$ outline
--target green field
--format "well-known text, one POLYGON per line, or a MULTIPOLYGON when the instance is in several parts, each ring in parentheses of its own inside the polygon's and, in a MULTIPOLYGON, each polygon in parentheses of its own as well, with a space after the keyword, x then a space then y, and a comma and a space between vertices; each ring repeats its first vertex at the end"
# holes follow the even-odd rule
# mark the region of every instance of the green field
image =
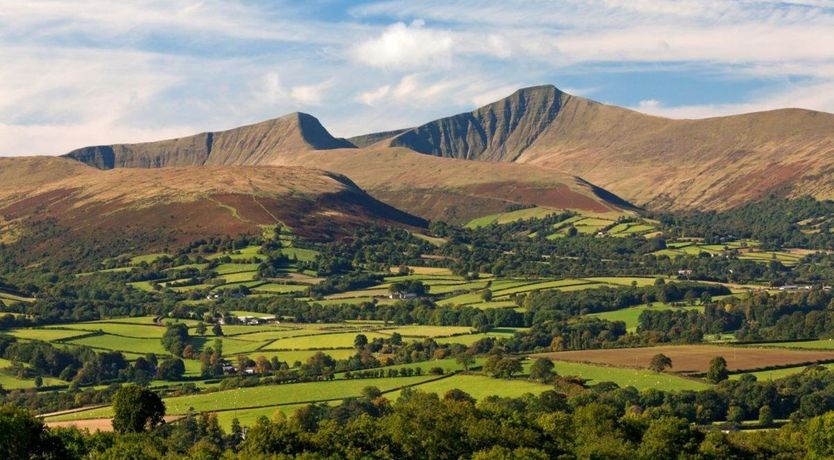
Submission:
POLYGON ((142 263, 147 263, 149 264, 160 258, 165 257, 170 257, 170 255, 163 253, 156 253, 152 254, 140 255, 130 258, 130 265, 138 265, 142 263))
POLYGON ((85 337, 80 339, 70 340, 65 343, 69 344, 87 346, 94 348, 144 354, 149 353, 154 353, 164 355, 168 353, 163 347, 160 339, 137 338, 123 337, 104 334, 95 336, 85 337))
POLYGON ((49 342, 57 341, 88 334, 88 332, 84 331, 40 328, 39 328, 30 328, 26 329, 18 329, 7 332, 8 334, 20 339, 39 340, 49 342))
POLYGON ((240 263, 226 263, 217 266, 214 270, 218 275, 225 275, 234 273, 247 272, 256 272, 260 264, 240 263))
POLYGON ((472 328, 463 326, 403 326, 395 328, 381 330, 377 331, 384 334, 392 334, 395 332, 407 337, 445 337, 453 335, 468 334, 472 332, 472 328))
MULTIPOLYGON (((802 366, 798 367, 793 367, 753 372, 742 374, 734 374, 729 377, 732 380, 739 379, 742 375, 749 374, 753 374, 759 381, 775 380, 801 373, 807 369, 807 366, 802 366)), ((834 369, 834 364, 825 364, 820 366, 830 369, 834 369)))
MULTIPOLYGON (((296 404, 318 401, 339 400, 360 395, 362 389, 372 385, 383 391, 390 391, 404 386, 416 384, 437 378, 437 376, 422 376, 368 379, 340 380, 279 385, 269 385, 169 398, 164 399, 167 414, 183 414, 192 409, 197 412, 240 409, 246 407, 275 406, 286 404, 296 404)), ((113 417, 112 406, 48 418, 51 421, 113 417)))
POLYGON ((703 307, 696 306, 677 307, 667 304, 659 303, 655 303, 650 306, 645 304, 613 311, 592 314, 588 315, 609 321, 624 321, 629 332, 635 332, 639 323, 639 317, 641 313, 648 310, 655 311, 659 311, 675 309, 684 309, 688 310, 693 309, 699 310, 703 307))
POLYGON ((486 333, 469 334, 450 337, 445 337, 437 338, 436 342, 443 344, 448 343, 456 343, 468 346, 484 338, 490 337, 499 338, 504 337, 509 338, 513 336, 513 333, 509 332, 490 332, 486 333))
POLYGON ((299 261, 311 261, 315 260, 316 256, 318 255, 318 251, 308 249, 289 247, 287 248, 282 248, 281 252, 291 259, 295 259, 299 261))
POLYGON ((256 271, 244 271, 242 272, 226 273, 218 276, 221 278, 228 284, 235 283, 239 283, 248 281, 252 281, 256 279, 258 272, 256 271))
POLYGON ((30 298, 11 293, 10 292, 0 291, 0 301, 3 301, 5 303, 10 304, 22 302, 26 303, 33 302, 35 299, 30 298))
POLYGON ((369 341, 375 338, 391 338, 387 335, 373 332, 351 332, 347 333, 323 334, 280 339, 273 342, 266 348, 272 350, 304 350, 315 349, 338 348, 353 348, 355 337, 360 333, 366 335, 369 341))
POLYGON ((527 220, 537 218, 543 218, 560 212, 559 210, 541 207, 534 207, 494 214, 477 218, 470 221, 465 225, 468 228, 477 228, 487 226, 491 224, 502 224, 514 222, 520 220, 527 220))
POLYGON ((345 349, 317 350, 314 349, 310 350, 295 350, 289 351, 259 350, 247 354, 252 358, 263 356, 269 359, 276 357, 281 361, 286 362, 291 367, 296 361, 304 363, 312 356, 319 352, 326 354, 336 359, 346 359, 351 357, 357 352, 353 349, 345 349))
POLYGON ((691 390, 696 391, 705 389, 711 386, 701 381, 693 380, 666 373, 656 373, 646 370, 602 366, 579 363, 554 361, 556 373, 563 376, 577 376, 587 380, 592 384, 608 381, 615 383, 622 387, 632 386, 640 390, 651 388, 667 391, 674 391, 691 390))
POLYGON ((821 339, 819 340, 806 341, 786 342, 766 343, 756 344, 757 347, 765 347, 788 348, 806 349, 817 350, 821 349, 826 350, 830 350, 834 349, 834 339, 821 339))
MULTIPOLYGON (((75 330, 83 332, 94 332, 101 331, 107 334, 137 338, 152 338, 161 339, 165 331, 165 327, 153 325, 142 326, 133 324, 115 323, 106 323, 100 322, 98 323, 79 323, 63 325, 59 327, 54 327, 55 330, 62 330, 66 329, 75 330)), ((65 333, 71 331, 61 331, 65 333)))
POLYGON ((280 284, 274 283, 267 283, 256 287, 257 288, 252 289, 257 292, 263 292, 279 294, 298 293, 304 293, 308 289, 307 285, 280 284))
MULTIPOLYGON (((553 388, 552 386, 519 379, 497 379, 482 375, 472 375, 460 374, 451 377, 422 384, 413 388, 426 392, 437 393, 442 397, 446 392, 452 389, 459 389, 464 391, 479 400, 492 395, 504 397, 518 397, 528 393, 539 394, 553 388)), ((390 394, 390 400, 399 397, 400 391, 390 394)))
MULTIPOLYGON (((21 379, 6 369, 12 367, 12 362, 5 359, 0 359, 0 386, 6 390, 33 388, 35 388, 34 378, 30 379, 21 379)), ((42 377, 44 386, 52 386, 65 385, 68 383, 61 380, 47 376, 42 377)))

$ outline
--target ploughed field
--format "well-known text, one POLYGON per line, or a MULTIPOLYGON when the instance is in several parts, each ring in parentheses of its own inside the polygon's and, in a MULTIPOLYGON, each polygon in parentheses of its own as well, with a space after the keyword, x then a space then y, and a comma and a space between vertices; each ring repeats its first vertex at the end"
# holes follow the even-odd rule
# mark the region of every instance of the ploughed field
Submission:
POLYGON ((647 368, 653 356, 662 353, 672 360, 672 367, 669 371, 684 374, 699 374, 708 371, 710 359, 721 356, 726 360, 728 368, 731 372, 753 371, 777 367, 800 366, 834 361, 834 351, 796 350, 770 348, 734 347, 707 345, 682 345, 619 349, 605 349, 553 352, 534 355, 549 358, 555 361, 563 361, 581 363, 588 363, 618 367, 647 368))

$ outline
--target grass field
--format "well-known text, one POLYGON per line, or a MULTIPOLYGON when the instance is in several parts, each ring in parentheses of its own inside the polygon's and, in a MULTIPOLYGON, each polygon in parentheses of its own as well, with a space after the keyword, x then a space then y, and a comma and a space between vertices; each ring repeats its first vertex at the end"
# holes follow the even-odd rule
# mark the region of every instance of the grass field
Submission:
POLYGON ((468 228, 475 228, 484 227, 493 224, 502 224, 514 222, 520 220, 527 220, 537 218, 543 218, 561 211, 542 207, 533 207, 518 210, 488 215, 471 220, 465 226, 468 228))
POLYGON ((274 283, 267 283, 256 287, 253 290, 257 292, 264 292, 278 294, 300 293, 304 293, 308 289, 307 285, 280 284, 274 283))
POLYGON ((163 347, 160 339, 136 338, 122 337, 104 334, 66 341, 70 344, 87 346, 100 349, 139 353, 143 354, 150 353, 154 353, 163 355, 168 353, 163 347))
POLYGON ((659 311, 675 309, 687 310, 692 309, 698 310, 704 307, 697 306, 675 307, 668 304, 659 303, 655 303, 650 306, 646 304, 636 306, 608 312, 590 314, 590 316, 609 321, 624 321, 629 332, 635 332, 639 323, 639 317, 641 313, 648 310, 655 311, 659 311))
POLYGON ((322 349, 331 348, 353 348, 355 337, 360 333, 365 335, 369 341, 375 338, 389 338, 389 335, 372 332, 350 332, 346 333, 326 334, 286 338, 277 340, 269 345, 266 349, 273 350, 280 350, 284 349, 289 350, 322 349))
MULTIPOLYGON (((151 325, 143 326, 131 324, 115 323, 77 323, 64 325, 55 328, 55 330, 60 330, 69 329, 84 332, 92 332, 101 331, 108 334, 137 338, 152 338, 161 339, 164 333, 166 328, 162 326, 151 325)), ((71 331, 61 331, 65 333, 71 331)))
POLYGON ((28 303, 33 302, 35 299, 11 293, 10 292, 0 291, 0 301, 9 304, 20 303, 18 302, 28 303))
POLYGON ((226 263, 217 266, 214 270, 218 275, 225 275, 235 273, 246 272, 250 272, 257 271, 259 264, 235 263, 226 263))
MULTIPOLYGON (((797 367, 792 367, 753 372, 749 373, 753 375, 760 381, 775 380, 801 373, 806 370, 809 366, 799 366, 797 367)), ((737 374, 733 374, 728 377, 732 380, 741 378, 741 376, 747 373, 739 373, 737 374)), ((834 364, 826 364, 821 366, 830 370, 834 368, 834 364)))
MULTIPOLYGON (((407 385, 412 385, 436 378, 436 376, 415 376, 409 377, 325 381, 280 385, 268 385, 201 394, 184 396, 164 399, 167 414, 183 414, 192 409, 198 412, 240 409, 245 407, 274 406, 285 404, 295 404, 318 401, 335 400, 358 396, 365 387, 374 386, 383 391, 389 391, 407 385)), ((52 421, 113 417, 112 407, 107 407, 48 418, 52 421)))
POLYGON ((834 350, 834 339, 819 339, 821 340, 803 341, 770 343, 758 344, 755 346, 778 348, 807 349, 808 350, 834 350))
POLYGON ((276 357, 281 361, 286 362, 291 366, 296 362, 304 363, 312 356, 320 351, 336 359, 345 359, 349 358, 355 354, 355 349, 314 350, 295 350, 289 351, 259 350, 247 354, 252 358, 263 356, 269 359, 276 357))
POLYGON ((624 349, 607 349, 572 351, 547 353, 542 355, 558 361, 585 362, 620 367, 647 368, 653 356, 661 353, 671 358, 673 366, 670 372, 683 373, 691 373, 706 372, 712 358, 721 356, 726 359, 729 371, 753 370, 775 366, 800 365, 825 360, 834 360, 834 351, 789 350, 768 348, 734 347, 711 345, 682 345, 680 346, 664 346, 624 349))
POLYGON ((444 337, 461 334, 468 334, 472 332, 472 328, 463 326, 404 326, 390 329, 379 330, 378 332, 384 334, 392 334, 396 332, 405 337, 444 337))
POLYGON ((484 338, 491 337, 498 338, 505 337, 509 338, 513 336, 513 332, 489 332, 487 333, 468 334, 450 337, 441 337, 436 339, 436 342, 443 344, 444 343, 456 343, 468 346, 484 338))
MULTIPOLYGON (((33 388, 35 388, 34 379, 22 379, 6 370, 12 366, 12 361, 4 359, 0 359, 0 386, 6 390, 33 388)), ((42 378, 44 386, 49 386, 66 385, 67 382, 47 376, 42 378)))
POLYGON ((89 333, 85 331, 56 329, 38 328, 30 328, 26 329, 18 329, 8 332, 8 334, 20 339, 39 340, 49 342, 58 341, 87 334, 89 333))
POLYGON ((283 248, 282 247, 281 252, 286 255, 291 259, 295 259, 299 261, 311 261, 315 260, 316 256, 318 255, 318 251, 307 249, 291 247, 283 248))
POLYGON ((651 388, 667 391, 700 390, 707 389, 710 385, 700 381, 665 373, 660 374, 645 370, 613 367, 562 361, 555 361, 555 371, 561 376, 576 376, 588 380, 588 384, 595 384, 606 381, 613 382, 622 387, 632 386, 640 390, 651 388))
MULTIPOLYGON (((421 391, 440 394, 441 398, 450 389, 459 389, 464 391, 479 400, 492 395, 504 397, 518 397, 528 393, 539 394, 552 388, 552 386, 519 379, 497 379, 482 375, 461 374, 419 385, 413 388, 421 391)), ((389 398, 393 400, 399 397, 400 391, 391 394, 389 398)))

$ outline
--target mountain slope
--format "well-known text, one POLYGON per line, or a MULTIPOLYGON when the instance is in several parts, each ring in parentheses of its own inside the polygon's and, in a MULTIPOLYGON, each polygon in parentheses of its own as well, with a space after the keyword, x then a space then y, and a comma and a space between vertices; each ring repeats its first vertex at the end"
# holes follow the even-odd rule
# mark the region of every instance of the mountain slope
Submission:
POLYGON ((139 252, 184 244, 199 239, 261 232, 261 225, 282 224, 291 227, 296 234, 315 239, 346 235, 356 226, 372 222, 400 226, 424 226, 426 222, 375 200, 344 176, 302 167, 240 166, 99 170, 69 159, 36 157, 0 159, 0 233, 5 243, 26 248, 20 255, 26 261, 34 261, 48 256, 58 260, 86 259, 94 252, 99 259, 127 252, 139 252))
POLYGON ((796 196, 810 194, 820 198, 834 198, 834 115, 804 110, 789 109, 699 120, 675 120, 656 117, 566 94, 551 85, 521 89, 509 97, 471 112, 438 120, 407 130, 387 140, 387 145, 406 148, 429 155, 487 161, 515 162, 548 167, 582 177, 633 202, 655 208, 688 209, 725 208, 774 193, 796 196))
POLYGON ((517 91, 505 99, 469 112, 437 120, 412 129, 406 130, 392 138, 389 144, 393 147, 405 147, 418 152, 437 156, 467 159, 501 161, 513 161, 526 149, 535 143, 539 136, 548 128, 559 113, 567 95, 550 86, 540 86, 517 91))
MULTIPOLYGON (((84 148, 65 155, 101 169, 122 168, 153 168, 167 166, 244 165, 303 166, 332 171, 349 177, 375 197, 400 209, 425 218, 459 222, 503 210, 512 205, 536 205, 604 213, 631 208, 629 204, 608 193, 604 193, 582 180, 547 167, 485 163, 477 164, 460 159, 435 157, 417 153, 405 148, 385 145, 385 140, 399 132, 380 133, 355 140, 366 148, 355 148, 353 143, 334 139, 321 128, 318 143, 300 142, 301 135, 316 131, 310 127, 322 127, 310 116, 300 116, 307 128, 295 129, 292 122, 296 114, 276 120, 229 130, 213 135, 202 134, 178 139, 140 144, 84 148)), ((521 136, 507 136, 513 140, 521 136)))
POLYGON ((477 162, 423 155, 404 148, 393 148, 377 145, 363 149, 335 150, 331 152, 308 152, 291 159, 282 158, 283 164, 314 164, 323 169, 346 175, 375 197, 400 209, 428 219, 462 223, 481 216, 503 211, 511 205, 535 205, 560 209, 571 209, 589 213, 618 213, 634 208, 622 199, 579 178, 547 167, 508 163, 477 162))
POLYGON ((101 169, 110 169, 122 167, 156 167, 222 165, 253 165, 267 162, 288 153, 303 151, 355 147, 349 141, 332 137, 314 116, 302 113, 294 113, 279 118, 226 131, 208 133, 157 142, 86 147, 70 152, 66 156, 101 169))

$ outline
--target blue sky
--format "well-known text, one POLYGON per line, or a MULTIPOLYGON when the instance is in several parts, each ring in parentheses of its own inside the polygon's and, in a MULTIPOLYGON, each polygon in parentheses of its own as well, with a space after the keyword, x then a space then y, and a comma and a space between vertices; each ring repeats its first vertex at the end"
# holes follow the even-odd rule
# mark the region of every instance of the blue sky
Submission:
POLYGON ((300 110, 317 116, 334 135, 345 136, 414 125, 445 115, 462 112, 505 96, 519 87, 549 83, 574 94, 655 114, 678 118, 699 118, 783 107, 799 107, 834 112, 834 1, 609 0, 399 1, 217 1, 205 0, 103 1, 5 0, 0 8, 0 155, 58 154, 89 144, 144 141, 234 127, 300 110))

